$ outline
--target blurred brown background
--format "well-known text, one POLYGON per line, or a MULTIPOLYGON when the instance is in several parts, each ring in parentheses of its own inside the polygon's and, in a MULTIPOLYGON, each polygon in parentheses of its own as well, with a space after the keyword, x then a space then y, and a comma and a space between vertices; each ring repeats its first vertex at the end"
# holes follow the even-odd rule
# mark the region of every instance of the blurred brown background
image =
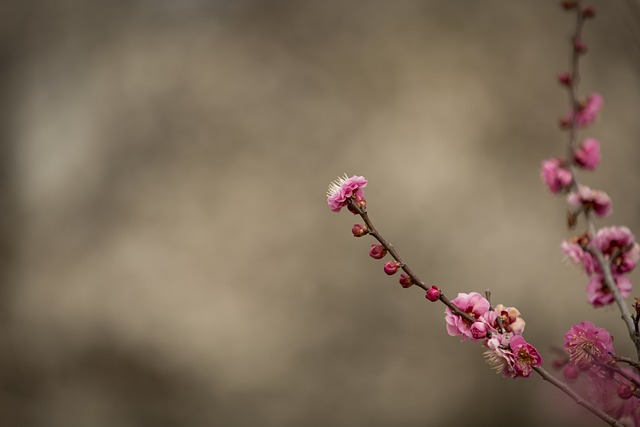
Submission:
MULTIPOLYGON (((564 226, 564 201, 549 194, 538 179, 541 159, 564 154, 565 135, 557 129, 557 119, 567 109, 567 97, 554 80, 567 65, 572 18, 559 10, 558 1, 483 1, 137 0, 133 1, 15 0, 4 2, 0 16, 1 129, 0 224, 0 425, 9 427, 258 426, 476 426, 507 422, 523 426, 601 424, 536 376, 528 380, 503 380, 484 364, 481 348, 446 335, 442 306, 428 303, 417 289, 404 290, 366 254, 372 239, 351 237, 352 215, 330 213, 325 200, 326 185, 341 173, 366 175, 369 209, 379 228, 423 278, 442 287, 448 295, 491 288, 494 302, 518 306, 528 323, 527 338, 538 346, 548 365, 570 324, 589 318, 612 331, 619 353, 630 354, 624 328, 615 309, 592 310, 586 303, 585 276, 563 262, 558 243, 569 235, 564 226)), ((587 25, 582 94, 597 90, 605 96, 601 121, 582 135, 601 139, 604 161, 599 171, 582 177, 591 186, 608 190, 614 201, 614 215, 602 223, 625 224, 640 232, 640 100, 638 15, 628 2, 595 1, 599 16, 587 25)))

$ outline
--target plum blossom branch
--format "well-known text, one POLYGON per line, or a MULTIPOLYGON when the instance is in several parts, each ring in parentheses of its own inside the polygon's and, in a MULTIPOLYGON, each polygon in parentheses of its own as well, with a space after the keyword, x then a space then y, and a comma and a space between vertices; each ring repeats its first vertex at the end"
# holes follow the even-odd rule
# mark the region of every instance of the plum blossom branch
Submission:
MULTIPOLYGON (((571 38, 572 45, 571 62, 571 70, 569 75, 561 76, 560 80, 568 89, 571 112, 568 122, 563 123, 569 130, 567 149, 567 159, 574 159, 568 161, 566 166, 570 174, 570 181, 569 188, 577 194, 584 188, 577 179, 576 166, 577 132, 579 126, 587 124, 588 120, 581 116, 581 110, 587 110, 589 106, 582 106, 577 96, 577 91, 580 78, 579 67, 581 55, 586 52, 586 46, 582 40, 582 31, 585 20, 594 16, 593 9, 582 7, 582 0, 570 2, 575 10, 575 25, 574 32, 571 38)), ((598 247, 594 247, 590 250, 596 258, 604 277, 604 283, 618 306, 623 320, 628 329, 629 335, 636 348, 638 360, 640 360, 640 335, 637 333, 633 318, 619 290, 611 271, 610 263, 598 247)), ((591 210, 583 208, 576 212, 584 214, 590 234, 594 236, 596 232, 591 210)), ((574 223, 578 216, 572 218, 574 223)))
MULTIPOLYGON (((365 223, 369 234, 374 237, 399 264, 401 269, 409 276, 413 284, 421 288, 426 291, 429 291, 430 287, 416 275, 416 274, 402 259, 393 245, 386 240, 379 232, 374 225, 369 216, 365 206, 359 206, 363 203, 358 203, 349 197, 348 204, 350 210, 355 211, 362 219, 365 223)), ((473 317, 461 310, 454 304, 440 291, 438 299, 452 311, 472 324, 476 321, 473 317)))

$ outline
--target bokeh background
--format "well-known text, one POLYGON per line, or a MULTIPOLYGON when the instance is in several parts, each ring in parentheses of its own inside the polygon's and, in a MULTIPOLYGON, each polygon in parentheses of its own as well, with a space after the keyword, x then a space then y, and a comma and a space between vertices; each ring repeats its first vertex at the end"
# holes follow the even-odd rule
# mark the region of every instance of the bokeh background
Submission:
MULTIPOLYGON (((558 243, 570 235, 564 226, 565 203, 547 192, 538 178, 541 159, 565 153, 566 136, 556 126, 568 100, 554 76, 567 67, 572 17, 561 12, 556 1, 338 0, 135 0, 129 1, 5 0, 0 17, 1 156, 0 183, 0 425, 9 427, 258 426, 476 426, 507 422, 522 426, 602 424, 536 376, 528 380, 503 380, 484 364, 481 348, 446 335, 442 306, 428 303, 418 289, 403 290, 367 253, 372 239, 351 237, 352 215, 330 213, 324 196, 328 183, 343 173, 367 176, 369 210, 378 227, 423 278, 450 294, 491 289, 494 303, 518 306, 527 321, 527 338, 538 346, 548 366, 569 325, 588 318, 610 329, 621 354, 633 354, 615 308, 594 310, 586 304, 584 275, 564 262, 558 243)), ((625 224, 640 231, 640 46, 638 9, 629 1, 594 1, 599 16, 586 27, 585 40, 590 50, 582 62, 582 95, 598 90, 606 100, 600 122, 580 135, 600 138, 604 160, 597 172, 581 176, 588 185, 608 190, 614 201, 614 215, 600 224, 625 224)))

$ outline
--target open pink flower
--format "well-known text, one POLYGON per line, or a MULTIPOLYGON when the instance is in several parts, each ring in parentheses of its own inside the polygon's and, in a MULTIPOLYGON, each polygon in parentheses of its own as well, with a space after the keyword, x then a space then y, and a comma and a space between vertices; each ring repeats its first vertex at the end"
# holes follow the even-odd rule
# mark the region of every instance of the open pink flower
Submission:
POLYGON ((596 139, 592 138, 587 138, 574 153, 574 159, 577 164, 587 170, 594 170, 599 164, 601 160, 600 145, 596 139))
POLYGON ((348 198, 363 198, 364 194, 363 188, 367 186, 367 180, 361 176, 355 176, 349 177, 345 174, 344 176, 339 178, 330 184, 327 193, 327 201, 330 208, 333 212, 339 212, 343 207, 348 206, 348 198))
POLYGON ((585 127, 591 124, 596 121, 599 112, 602 107, 603 103, 603 97, 598 93, 593 93, 585 100, 581 103, 575 116, 575 122, 576 126, 581 127, 585 127))
POLYGON ((524 378, 529 377, 534 367, 539 367, 542 363, 542 358, 535 348, 530 344, 520 335, 515 335, 510 340, 509 345, 515 357, 514 364, 514 369, 517 377, 522 377, 524 378))
POLYGON ((556 158, 552 158, 542 162, 541 170, 540 174, 541 178, 545 183, 551 192, 557 193, 566 188, 568 188, 572 181, 572 176, 570 171, 563 166, 563 160, 556 158))
POLYGON ((506 335, 494 334, 486 343, 488 350, 484 352, 485 359, 488 364, 505 378, 516 378, 517 374, 514 368, 516 356, 509 346, 509 340, 506 335))
POLYGON ((635 237, 627 227, 613 226, 599 229, 591 243, 595 247, 599 249, 611 263, 611 269, 614 274, 622 274, 627 273, 633 270, 640 259, 640 246, 635 242, 635 237))
POLYGON ((586 186, 582 185, 578 188, 578 191, 571 192, 567 197, 567 202, 574 206, 581 206, 587 209, 592 209, 597 216, 604 217, 608 216, 612 210, 612 205, 610 197, 605 192, 594 190, 586 186))
MULTIPOLYGON (((489 311, 490 305, 489 301, 478 293, 472 292, 468 294, 464 293, 459 293, 457 297, 451 301, 456 306, 462 311, 466 313, 472 318, 477 321, 483 321, 482 317, 489 311)), ((461 336, 462 341, 469 339, 477 341, 482 339, 475 338, 471 328, 472 324, 468 323, 465 319, 455 314, 447 307, 445 312, 445 316, 447 331, 451 336, 461 336)))
POLYGON ((595 270, 597 264, 593 257, 590 253, 585 251, 578 243, 567 241, 562 241, 561 246, 562 252, 566 255, 567 259, 576 265, 582 266, 584 268, 587 275, 591 275, 595 270))
POLYGON ((571 361, 576 365, 582 369, 592 366, 594 361, 605 363, 613 359, 610 353, 614 353, 613 343, 613 339, 606 329, 597 327, 591 321, 583 321, 571 327, 564 337, 565 344, 564 346, 569 355, 571 361))
MULTIPOLYGON (((614 297, 605 282, 604 276, 600 274, 596 274, 591 277, 587 287, 588 302, 596 308, 599 308, 614 303, 614 297)), ((632 290, 632 284, 628 278, 624 275, 615 275, 614 273, 613 277, 620 295, 624 298, 630 295, 632 290)))

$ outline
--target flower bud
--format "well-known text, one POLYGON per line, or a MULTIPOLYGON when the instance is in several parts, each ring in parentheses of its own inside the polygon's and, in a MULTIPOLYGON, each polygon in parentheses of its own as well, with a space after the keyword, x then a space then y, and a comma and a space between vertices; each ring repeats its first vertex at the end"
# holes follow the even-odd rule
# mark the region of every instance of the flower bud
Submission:
POLYGON ((572 9, 576 7, 576 3, 575 0, 563 0, 561 3, 562 8, 567 11, 572 9))
POLYGON ((634 390, 628 385, 623 384, 619 386, 617 390, 618 396, 622 399, 626 400, 632 397, 633 396, 634 390))
POLYGON ((476 322, 471 325, 470 331, 474 339, 480 340, 484 338, 486 338, 487 332, 487 328, 485 323, 481 322, 476 322))
POLYGON ((384 271, 387 275, 391 275, 395 274, 398 270, 401 264, 399 262, 395 261, 388 261, 384 266, 384 271))
POLYGON ((434 302, 438 300, 439 300, 441 293, 439 289, 435 286, 431 286, 431 287, 426 293, 426 297, 429 301, 434 302))
POLYGON ((356 237, 361 237, 365 235, 369 232, 368 228, 364 225, 359 224, 355 224, 352 228, 352 234, 356 237))
POLYGON ((570 364, 567 364, 563 371, 563 375, 566 380, 569 381, 576 380, 579 375, 580 371, 578 367, 574 364, 572 363, 568 363, 570 364))
POLYGON ((377 259, 381 259, 386 255, 387 251, 382 244, 373 244, 370 249, 369 254, 372 258, 377 259))
POLYGON ((580 40, 576 40, 574 44, 574 49, 577 53, 582 54, 586 53, 588 49, 587 48, 586 44, 582 41, 580 40))
POLYGON ((563 358, 557 358, 552 361, 552 367, 556 369, 559 369, 564 367, 567 363, 568 362, 567 359, 563 358))
POLYGON ((408 288, 412 286, 413 284, 413 282, 409 275, 402 273, 400 277, 399 282, 403 288, 408 288))
POLYGON ((563 72, 558 75, 558 80, 562 85, 567 86, 571 86, 572 80, 571 74, 568 72, 563 72))
POLYGON ((591 6, 586 6, 581 10, 582 15, 585 19, 594 18, 596 14, 595 9, 591 6))

